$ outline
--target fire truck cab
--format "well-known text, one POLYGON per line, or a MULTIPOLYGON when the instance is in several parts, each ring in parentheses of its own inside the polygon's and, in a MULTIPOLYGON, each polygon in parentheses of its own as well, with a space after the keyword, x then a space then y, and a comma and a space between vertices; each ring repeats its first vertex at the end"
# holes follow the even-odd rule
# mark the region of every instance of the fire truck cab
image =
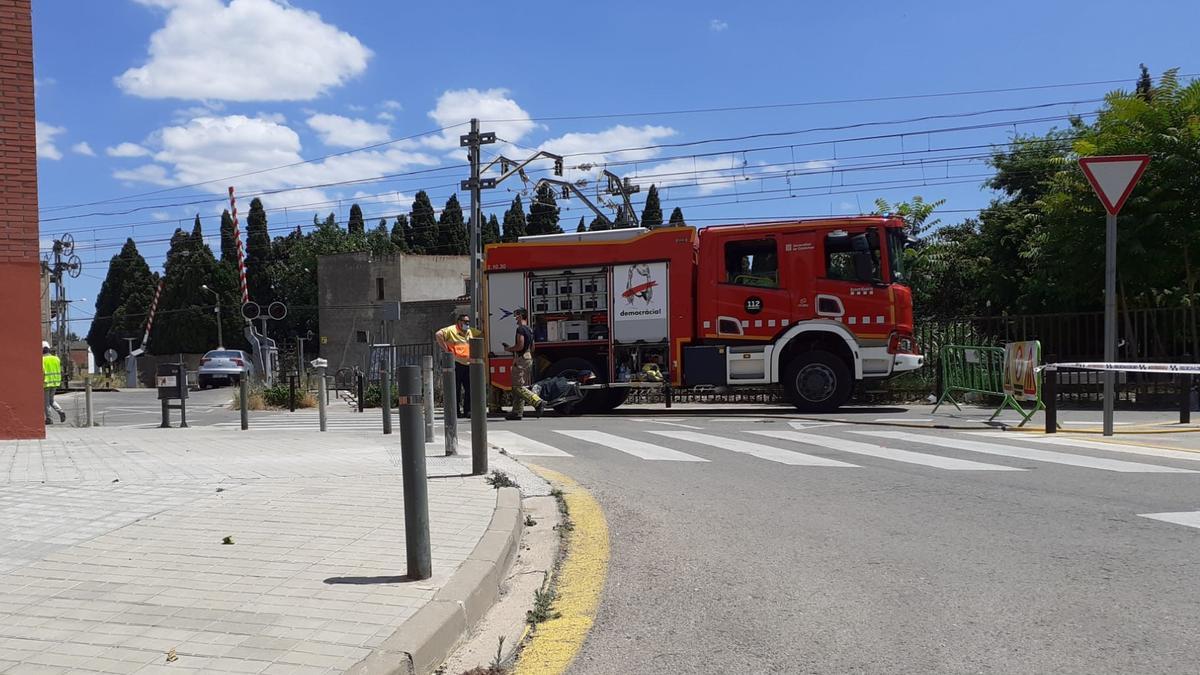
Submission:
POLYGON ((903 276, 903 251, 906 240, 899 217, 857 217, 759 224, 619 230, 526 237, 515 243, 488 246, 485 256, 487 329, 492 383, 509 389, 511 358, 500 345, 512 341, 515 325, 512 310, 526 306, 535 336, 536 377, 547 377, 574 370, 593 370, 604 385, 574 407, 576 412, 594 412, 620 406, 633 386, 653 386, 658 370, 669 387, 714 389, 777 386, 798 409, 812 413, 833 410, 848 400, 855 380, 886 377, 921 367, 923 360, 912 337, 912 298, 903 276))

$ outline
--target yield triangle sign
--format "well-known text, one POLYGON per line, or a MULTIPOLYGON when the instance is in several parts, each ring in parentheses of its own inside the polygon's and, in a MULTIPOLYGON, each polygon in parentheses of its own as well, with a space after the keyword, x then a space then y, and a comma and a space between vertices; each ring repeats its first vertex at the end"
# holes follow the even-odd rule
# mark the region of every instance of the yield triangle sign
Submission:
POLYGON ((1115 215, 1119 212, 1150 161, 1149 155, 1127 155, 1125 156, 1107 156, 1080 158, 1079 163, 1087 179, 1109 214, 1115 215))

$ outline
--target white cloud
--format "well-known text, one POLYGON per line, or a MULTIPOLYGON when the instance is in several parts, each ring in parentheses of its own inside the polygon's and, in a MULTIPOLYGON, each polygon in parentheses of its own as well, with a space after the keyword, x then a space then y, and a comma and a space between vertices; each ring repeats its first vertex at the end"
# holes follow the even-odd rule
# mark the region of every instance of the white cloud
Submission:
POLYGON ((39 120, 35 122, 36 154, 39 159, 54 160, 60 160, 63 156, 61 152, 55 145, 55 137, 65 132, 67 128, 58 126, 50 125, 39 120))
POLYGON ((366 107, 361 105, 355 104, 348 104, 347 107, 350 111, 357 112, 362 112, 366 110, 366 107))
POLYGON ((129 142, 123 142, 118 145, 106 148, 106 154, 111 157, 130 158, 149 156, 151 152, 141 145, 129 142))
POLYGON ((819 171, 830 168, 836 165, 836 162, 832 160, 813 160, 805 162, 801 165, 803 169, 810 171, 819 171))
POLYGON ((175 110, 172 115, 174 123, 184 123, 193 118, 205 116, 210 116, 224 110, 224 104, 218 101, 204 101, 199 105, 182 108, 175 110))
POLYGON ((308 118, 307 123, 320 137, 324 144, 330 146, 354 148, 379 143, 390 139, 390 129, 385 125, 371 123, 365 120, 349 118, 338 115, 326 114, 317 114, 308 118))
POLYGON ((709 27, 712 32, 721 32, 725 31, 728 27, 728 23, 724 20, 720 19, 711 19, 709 23, 709 27))
POLYGON ((72 145, 71 150, 77 154, 93 157, 97 154, 86 141, 83 141, 72 145))
POLYGON ((114 178, 130 183, 148 183, 161 186, 170 186, 176 183, 169 178, 167 169, 157 164, 146 164, 130 170, 118 170, 113 173, 114 178))
POLYGON ((164 26, 151 35, 146 65, 129 69, 114 80, 125 93, 145 98, 171 98, 200 100, 257 101, 310 100, 364 72, 372 53, 353 36, 322 20, 318 13, 297 8, 281 0, 231 0, 227 6, 223 0, 138 0, 143 4, 167 10, 164 26))
MULTIPOLYGON (((563 179, 572 182, 597 180, 606 164, 614 162, 650 160, 661 154, 660 149, 647 147, 676 134, 675 130, 668 127, 649 125, 637 127, 618 125, 599 132, 572 132, 543 142, 539 149, 565 156, 565 169, 563 179), (573 168, 581 165, 590 165, 588 169, 573 168)), ((613 172, 619 175, 632 174, 635 168, 630 165, 613 168, 613 172)))
MULTIPOLYGON (((224 196, 229 185, 234 184, 239 195, 304 186, 370 179, 418 167, 439 165, 440 159, 414 150, 414 144, 393 144, 384 148, 331 157, 318 162, 304 162, 300 135, 290 127, 266 118, 232 115, 195 118, 185 124, 165 127, 149 135, 156 148, 153 164, 114 174, 118 179, 164 185, 204 183, 197 188, 224 196), (221 177, 248 174, 227 182, 210 182, 221 177), (292 164, 280 170, 262 171, 292 164)), ((266 195, 263 199, 268 208, 297 207, 328 211, 330 196, 324 189, 305 188, 266 195)), ((353 185, 353 189, 371 192, 375 185, 353 185)))
POLYGON ((404 109, 402 105, 399 101, 389 99, 389 100, 382 101, 379 105, 386 110, 400 111, 404 109))
POLYGON ((381 111, 376 116, 377 119, 389 122, 395 121, 396 118, 394 114, 386 111, 381 111))
POLYGON ((679 158, 651 165, 631 175, 643 185, 644 190, 648 184, 656 184, 660 189, 693 186, 698 194, 705 195, 731 189, 742 168, 741 159, 732 155, 724 155, 715 157, 697 158, 679 158))
POLYGON ((482 90, 472 89, 446 91, 438 99, 435 109, 427 114, 441 127, 456 127, 447 130, 440 136, 435 136, 425 140, 428 146, 447 150, 459 148, 459 136, 467 131, 466 126, 454 126, 468 122, 472 117, 487 121, 487 127, 503 140, 516 143, 536 127, 527 112, 508 96, 508 90, 500 88, 482 90))
POLYGON ((155 211, 150 214, 152 218, 157 221, 165 221, 171 219, 170 213, 163 211, 155 211))

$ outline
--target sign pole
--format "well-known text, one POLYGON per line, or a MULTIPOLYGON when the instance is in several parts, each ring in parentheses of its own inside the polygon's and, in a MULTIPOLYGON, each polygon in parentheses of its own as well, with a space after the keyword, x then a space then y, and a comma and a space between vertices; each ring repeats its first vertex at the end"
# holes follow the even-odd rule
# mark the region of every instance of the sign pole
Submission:
MULTIPOLYGON (((1111 363, 1116 361, 1117 320, 1116 313, 1116 215, 1109 212, 1106 217, 1105 303, 1104 318, 1104 361, 1111 363)), ((1103 436, 1113 436, 1116 372, 1111 370, 1104 373, 1103 388, 1103 436)))
MULTIPOLYGON (((1123 155, 1080 158, 1079 164, 1087 180, 1106 210, 1105 271, 1104 358, 1110 364, 1116 361, 1117 330, 1116 309, 1116 247, 1117 243, 1116 218, 1150 161, 1149 155, 1123 155)), ((1103 384, 1103 435, 1113 436, 1113 419, 1115 399, 1116 372, 1111 369, 1105 369, 1103 384)))

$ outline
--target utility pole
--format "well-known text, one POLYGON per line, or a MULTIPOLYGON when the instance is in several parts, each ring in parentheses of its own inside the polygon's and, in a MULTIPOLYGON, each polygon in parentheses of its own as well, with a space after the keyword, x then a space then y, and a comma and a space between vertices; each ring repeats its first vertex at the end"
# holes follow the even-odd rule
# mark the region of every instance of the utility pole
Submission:
POLYGON ((224 349, 221 309, 220 296, 217 292, 210 288, 206 284, 202 284, 201 288, 213 294, 216 300, 215 311, 217 325, 218 339, 218 348, 224 349))
POLYGON ((59 238, 53 240, 52 247, 53 263, 45 263, 55 288, 52 306, 54 351, 64 365, 64 378, 68 380, 72 370, 67 342, 68 326, 67 310, 69 301, 67 301, 64 278, 64 271, 70 278, 76 278, 81 274, 82 263, 74 253, 74 240, 72 235, 68 233, 59 238))
MULTIPOLYGON (((480 145, 496 143, 495 132, 480 132, 478 118, 471 118, 470 133, 460 136, 460 147, 467 147, 470 166, 470 179, 460 183, 460 189, 470 191, 470 226, 469 230, 471 275, 471 312, 472 325, 481 330, 487 330, 480 308, 482 263, 481 230, 482 226, 481 207, 481 190, 493 188, 516 172, 525 178, 523 167, 541 156, 555 160, 555 175, 562 175, 562 157, 542 151, 509 169, 510 160, 502 157, 481 168, 480 145), (497 178, 482 178, 481 174, 497 163, 501 162, 501 176, 497 178)), ((473 468, 487 467, 486 408, 487 374, 485 341, 477 340, 471 354, 470 380, 472 444, 473 468)), ((448 410, 448 415, 453 415, 454 410, 448 410)))

